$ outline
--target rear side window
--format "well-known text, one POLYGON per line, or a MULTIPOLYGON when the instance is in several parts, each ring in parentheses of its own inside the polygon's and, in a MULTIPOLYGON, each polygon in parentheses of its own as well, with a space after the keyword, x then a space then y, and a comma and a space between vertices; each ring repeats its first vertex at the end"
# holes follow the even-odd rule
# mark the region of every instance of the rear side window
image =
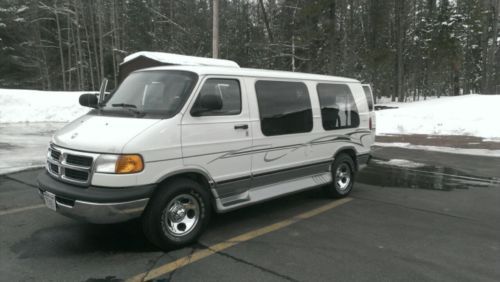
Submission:
POLYGON ((369 111, 373 111, 373 109, 374 105, 372 92, 369 86, 363 86, 363 88, 368 104, 369 111))
POLYGON ((297 82, 267 81, 257 81, 255 85, 259 109, 262 133, 267 136, 271 136, 306 132, 310 132, 313 127, 313 122, 310 98, 305 84, 297 82))
POLYGON ((342 129, 349 128, 354 128, 359 126, 359 115, 352 93, 347 85, 343 84, 318 84, 317 88, 320 104, 323 128, 326 130, 342 129))
POLYGON ((241 95, 240 84, 238 80, 234 79, 227 79, 211 78, 206 80, 194 105, 192 109, 197 109, 200 105, 201 98, 205 95, 216 95, 220 97, 222 101, 222 107, 220 110, 212 111, 205 111, 198 115, 205 116, 212 116, 233 115, 237 115, 241 113, 242 106, 241 105, 241 95))

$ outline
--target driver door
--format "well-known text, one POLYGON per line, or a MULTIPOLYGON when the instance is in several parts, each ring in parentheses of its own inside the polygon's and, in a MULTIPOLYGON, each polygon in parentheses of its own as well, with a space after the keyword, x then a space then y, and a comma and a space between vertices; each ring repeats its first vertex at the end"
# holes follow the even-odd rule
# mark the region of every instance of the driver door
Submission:
POLYGON ((184 115, 182 122, 182 149, 184 165, 188 167, 198 167, 208 172, 216 183, 215 187, 219 198, 223 198, 240 194, 247 191, 250 186, 251 176, 251 154, 242 153, 253 144, 250 129, 248 103, 243 80, 235 77, 227 77, 206 77, 199 92, 188 110, 184 115), (221 109, 201 111, 196 107, 205 95, 218 96, 222 102, 221 109))

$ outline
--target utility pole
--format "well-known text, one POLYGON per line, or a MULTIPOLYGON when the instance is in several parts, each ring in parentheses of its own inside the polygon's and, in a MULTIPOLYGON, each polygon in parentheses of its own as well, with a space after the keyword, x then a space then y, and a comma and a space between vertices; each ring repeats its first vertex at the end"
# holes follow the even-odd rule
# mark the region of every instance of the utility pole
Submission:
POLYGON ((213 8, 212 6, 213 12, 213 27, 212 54, 213 58, 218 58, 219 56, 219 0, 213 0, 213 8))

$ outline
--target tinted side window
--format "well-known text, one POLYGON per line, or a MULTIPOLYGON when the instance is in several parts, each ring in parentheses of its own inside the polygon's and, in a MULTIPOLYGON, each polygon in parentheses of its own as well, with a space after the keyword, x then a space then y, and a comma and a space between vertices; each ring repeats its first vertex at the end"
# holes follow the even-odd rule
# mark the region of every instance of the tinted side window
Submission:
POLYGON ((201 112, 196 114, 196 116, 209 116, 232 115, 236 115, 241 113, 241 94, 239 81, 234 79, 224 79, 212 78, 206 80, 199 94, 191 112, 192 113, 196 112, 200 109, 201 105, 200 101, 204 95, 214 95, 219 96, 222 101, 222 108, 218 110, 206 111, 201 112))
POLYGON ((366 98, 368 102, 368 105, 369 111, 373 111, 374 104, 373 100, 373 96, 370 87, 366 86, 363 86, 363 88, 366 98))
POLYGON ((305 84, 297 82, 265 81, 257 81, 255 85, 261 121, 261 128, 264 135, 269 136, 298 133, 307 132, 311 131, 313 127, 313 122, 310 98, 305 84))
POLYGON ((352 94, 349 87, 344 84, 318 84, 317 87, 321 110, 323 127, 326 130, 349 128, 359 127, 359 114, 352 94))

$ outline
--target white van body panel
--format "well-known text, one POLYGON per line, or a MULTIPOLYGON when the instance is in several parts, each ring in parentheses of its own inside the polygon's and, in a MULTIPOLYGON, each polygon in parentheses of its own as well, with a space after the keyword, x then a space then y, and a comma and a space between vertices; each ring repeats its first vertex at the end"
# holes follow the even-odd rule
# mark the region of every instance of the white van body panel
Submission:
POLYGON ((252 139, 247 130, 235 129, 235 126, 249 124, 249 112, 248 107, 244 106, 248 104, 246 95, 244 79, 233 76, 212 76, 208 75, 200 79, 202 85, 207 79, 214 78, 232 79, 238 81, 240 85, 242 102, 241 114, 235 115, 213 116, 207 116, 195 117, 191 115, 190 110, 199 93, 199 89, 193 96, 188 109, 184 114, 182 122, 182 152, 184 165, 189 166, 197 166, 204 167, 216 182, 220 182, 231 179, 246 177, 250 176, 250 169, 251 159, 250 155, 240 155, 236 157, 230 153, 240 151, 250 147, 252 144, 252 139))
POLYGON ((52 138, 52 143, 62 147, 69 148, 76 150, 92 152, 119 154, 123 152, 123 147, 133 138, 139 135, 145 130, 151 126, 160 122, 158 119, 144 119, 103 116, 89 115, 84 115, 59 130, 52 138))

